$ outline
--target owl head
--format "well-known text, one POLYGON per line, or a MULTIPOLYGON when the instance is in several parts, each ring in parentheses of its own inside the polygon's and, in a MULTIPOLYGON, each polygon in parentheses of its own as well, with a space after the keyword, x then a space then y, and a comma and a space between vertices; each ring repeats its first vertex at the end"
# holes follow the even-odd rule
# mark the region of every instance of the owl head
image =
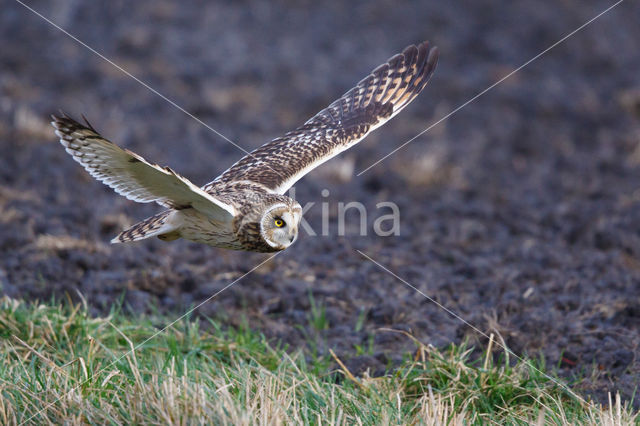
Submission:
POLYGON ((284 195, 247 192, 243 198, 243 207, 234 220, 234 226, 237 238, 242 241, 243 245, 253 251, 264 252, 273 252, 286 249, 295 241, 298 235, 298 229, 302 216, 302 207, 294 200, 284 195))
POLYGON ((275 251, 285 249, 296 241, 298 234, 298 228, 302 215, 302 209, 300 205, 293 200, 286 197, 286 200, 276 202, 268 206, 264 212, 260 221, 260 235, 267 245, 275 251))

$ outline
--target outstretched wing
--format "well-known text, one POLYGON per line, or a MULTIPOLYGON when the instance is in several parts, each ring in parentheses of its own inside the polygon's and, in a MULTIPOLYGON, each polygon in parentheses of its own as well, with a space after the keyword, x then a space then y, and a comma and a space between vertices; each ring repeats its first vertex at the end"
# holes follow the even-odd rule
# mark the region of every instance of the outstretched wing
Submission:
POLYGON ((423 90, 435 69, 438 56, 437 47, 430 47, 428 41, 407 47, 402 53, 391 57, 387 63, 381 65, 340 98, 295 130, 262 146, 244 157, 203 189, 207 190, 219 183, 239 181, 250 181, 258 183, 275 193, 283 194, 298 180, 313 169, 359 142, 372 131, 387 122, 404 108, 423 90))
POLYGON ((103 138, 87 121, 84 126, 64 114, 61 118, 52 115, 52 124, 61 143, 74 160, 81 164, 93 177, 112 188, 119 194, 131 200, 143 203, 155 202, 168 208, 180 209, 192 207, 216 220, 224 221, 236 215, 234 208, 216 199, 167 167, 163 168, 150 163, 135 153, 122 148, 103 138))

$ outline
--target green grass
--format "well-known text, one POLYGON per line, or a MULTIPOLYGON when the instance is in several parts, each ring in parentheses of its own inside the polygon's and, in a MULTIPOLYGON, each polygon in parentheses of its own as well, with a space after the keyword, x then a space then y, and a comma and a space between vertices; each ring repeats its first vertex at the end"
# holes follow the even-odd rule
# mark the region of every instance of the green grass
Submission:
MULTIPOLYGON (((81 305, 37 305, 4 298, 0 302, 0 423, 5 424, 89 424, 269 424, 273 423, 400 424, 468 424, 545 422, 563 424, 589 423, 622 424, 637 422, 637 414, 616 399, 609 409, 594 403, 582 403, 542 374, 529 361, 511 365, 505 361, 494 362, 492 355, 476 361, 470 361, 471 348, 456 346, 440 351, 416 342, 416 350, 400 368, 382 377, 354 377, 337 357, 306 356, 300 352, 291 353, 269 344, 263 336, 246 327, 235 329, 222 328, 214 322, 202 324, 192 319, 179 322, 132 353, 127 353, 153 335, 171 320, 158 315, 133 317, 116 311, 104 318, 92 318, 81 305)), ((315 305, 308 320, 320 330, 327 326, 319 305, 315 305)))

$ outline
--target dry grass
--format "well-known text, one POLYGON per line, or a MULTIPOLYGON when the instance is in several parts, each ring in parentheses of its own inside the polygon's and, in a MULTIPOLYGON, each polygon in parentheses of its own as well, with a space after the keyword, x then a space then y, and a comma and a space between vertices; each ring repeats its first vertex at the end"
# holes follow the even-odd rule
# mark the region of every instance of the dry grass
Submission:
POLYGON ((639 416, 617 398, 606 408, 594 403, 582 404, 525 362, 512 366, 507 363, 494 363, 489 355, 480 364, 469 361, 470 349, 453 346, 444 352, 418 343, 417 351, 401 368, 381 378, 354 377, 342 367, 337 373, 330 368, 334 361, 331 357, 306 360, 304 354, 299 352, 291 356, 284 350, 270 346, 261 335, 249 330, 222 330, 213 322, 204 327, 194 320, 183 321, 127 356, 121 356, 157 331, 153 324, 165 324, 166 318, 132 318, 115 312, 107 318, 91 318, 81 306, 31 305, 4 297, 0 302, 0 423, 5 424, 253 424, 483 424, 487 423, 560 424, 588 423, 614 425, 635 423, 639 416))

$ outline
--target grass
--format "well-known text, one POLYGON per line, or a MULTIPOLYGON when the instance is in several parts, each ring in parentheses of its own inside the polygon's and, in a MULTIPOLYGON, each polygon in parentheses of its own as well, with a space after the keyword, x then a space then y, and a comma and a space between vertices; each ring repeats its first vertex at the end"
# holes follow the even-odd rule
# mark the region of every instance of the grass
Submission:
MULTIPOLYGON (((0 423, 5 424, 276 424, 286 423, 373 424, 484 424, 488 423, 625 424, 637 422, 639 416, 617 398, 605 407, 592 403, 582 403, 532 367, 531 360, 511 365, 505 361, 495 361, 490 347, 483 360, 470 361, 471 348, 456 346, 440 351, 416 341, 416 351, 401 367, 382 377, 354 377, 337 357, 310 357, 301 352, 291 353, 270 345, 262 335, 247 328, 223 329, 214 322, 203 324, 194 319, 184 320, 154 338, 133 353, 127 353, 153 335, 168 322, 169 318, 126 315, 116 311, 104 318, 92 318, 82 305, 59 304, 41 305, 6 298, 0 299, 0 423)), ((322 330, 324 321, 316 310, 309 319, 322 330)))

